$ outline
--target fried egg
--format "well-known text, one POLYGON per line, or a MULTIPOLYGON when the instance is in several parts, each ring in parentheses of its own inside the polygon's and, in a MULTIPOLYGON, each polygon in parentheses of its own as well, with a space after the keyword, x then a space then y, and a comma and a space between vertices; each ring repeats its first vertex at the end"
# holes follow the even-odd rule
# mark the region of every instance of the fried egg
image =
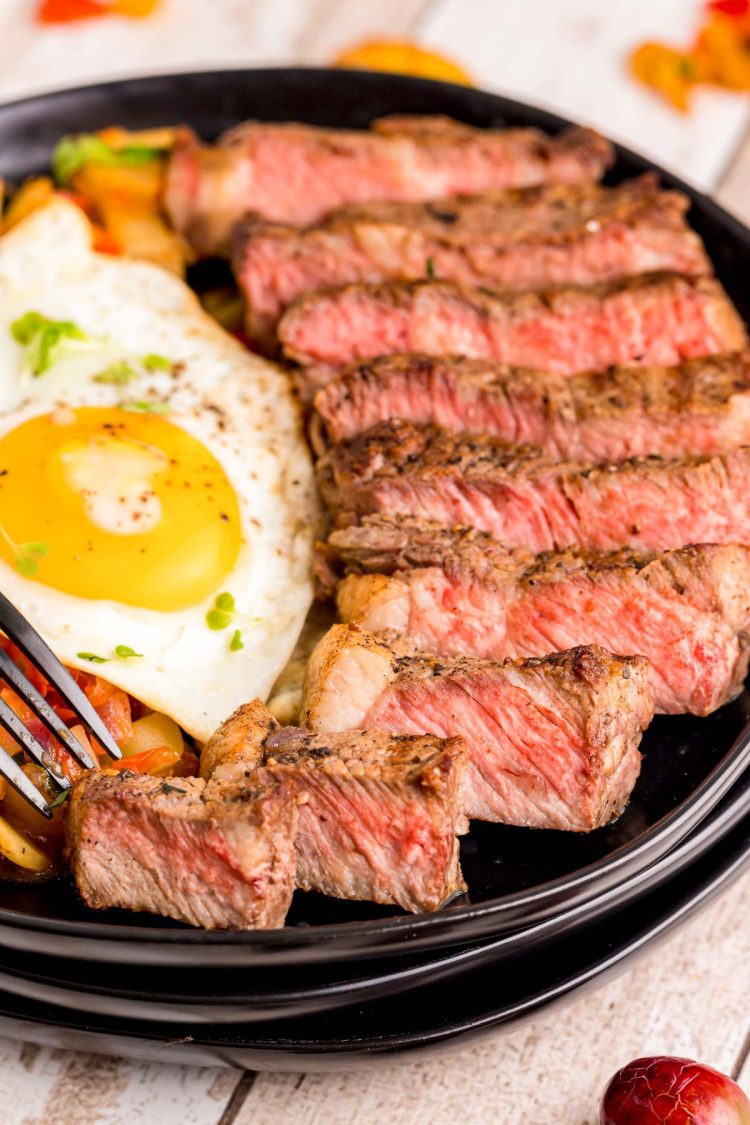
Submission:
POLYGON ((89 223, 77 206, 58 198, 0 238, 0 588, 35 626, 66 665, 100 674, 203 741, 240 702, 267 695, 294 648, 312 599, 311 559, 318 509, 310 460, 289 378, 280 368, 251 354, 211 319, 187 286, 156 266, 93 252, 89 223))

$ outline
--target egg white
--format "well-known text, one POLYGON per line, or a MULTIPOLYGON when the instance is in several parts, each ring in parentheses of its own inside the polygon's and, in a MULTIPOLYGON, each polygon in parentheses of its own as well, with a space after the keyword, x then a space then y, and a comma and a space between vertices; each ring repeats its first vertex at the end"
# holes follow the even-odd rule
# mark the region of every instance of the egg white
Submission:
POLYGON ((173 719, 198 740, 204 740, 237 705, 256 696, 265 699, 295 646, 312 599, 311 560, 318 510, 310 458, 302 432, 299 413, 286 372, 248 352, 205 313, 187 285, 156 266, 93 252, 89 222, 76 206, 60 198, 36 212, 0 239, 0 436, 30 418, 58 406, 114 406, 125 397, 134 401, 162 395, 171 404, 167 420, 192 434, 219 460, 239 500, 243 540, 238 560, 217 591, 233 593, 237 616, 228 630, 211 631, 204 618, 216 595, 189 609, 165 613, 109 600, 85 600, 25 578, 0 558, 0 588, 41 633, 64 664, 97 673, 173 719), (64 358, 43 375, 35 378, 9 327, 13 321, 32 309, 52 319, 71 320, 86 333, 106 341, 101 352, 64 358), (159 353, 180 366, 177 372, 145 373, 125 388, 92 382, 93 375, 116 358, 159 353), (128 645, 143 656, 93 665, 75 655, 83 651, 110 657, 116 645, 128 645), (231 652, 228 643, 235 627, 241 630, 244 649, 231 652))

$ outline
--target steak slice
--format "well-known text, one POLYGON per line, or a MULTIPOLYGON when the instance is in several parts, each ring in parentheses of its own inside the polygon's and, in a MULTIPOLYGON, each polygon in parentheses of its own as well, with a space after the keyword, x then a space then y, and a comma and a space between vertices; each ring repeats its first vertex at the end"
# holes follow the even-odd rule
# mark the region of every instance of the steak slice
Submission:
POLYGON ((750 547, 699 545, 643 556, 630 551, 595 555, 581 550, 535 556, 505 548, 486 534, 465 528, 447 529, 424 521, 368 516, 362 526, 333 533, 328 549, 338 551, 350 574, 339 585, 337 603, 343 619, 371 631, 404 634, 416 649, 442 655, 470 654, 485 659, 537 657, 578 645, 608 645, 620 653, 639 653, 648 659, 658 712, 707 715, 740 693, 750 660, 750 547))
POLYGON ((750 544, 750 446, 721 455, 672 459, 649 457, 595 467, 555 461, 528 447, 511 447, 486 434, 459 434, 402 421, 380 423, 352 440, 332 447, 318 462, 318 484, 340 527, 369 514, 384 513, 432 519, 445 526, 466 525, 488 532, 510 547, 522 547, 535 553, 577 545, 590 550, 613 550, 628 546, 640 550, 663 550, 693 543, 750 544))
POLYGON ((700 238, 684 221, 689 202, 681 193, 660 189, 656 177, 649 174, 610 188, 592 184, 553 184, 415 204, 392 202, 365 204, 332 212, 317 225, 304 229, 288 224, 275 224, 252 214, 236 228, 233 243, 234 271, 248 304, 248 333, 261 340, 270 336, 283 309, 310 290, 359 282, 422 279, 428 274, 470 285, 486 284, 501 289, 526 289, 563 283, 582 285, 666 269, 693 276, 713 272, 700 238))
POLYGON ((523 661, 489 662, 470 657, 454 658, 402 654, 353 625, 336 625, 319 644, 309 665, 304 708, 308 725, 323 735, 364 726, 404 734, 430 733, 444 737, 464 736, 468 749, 468 771, 464 791, 467 816, 522 826, 588 831, 607 823, 624 809, 640 769, 639 740, 653 713, 653 696, 644 657, 617 657, 595 646, 523 661))
POLYGON ((355 366, 317 393, 311 435, 320 453, 327 441, 336 442, 362 432, 378 422, 396 417, 458 431, 485 431, 509 443, 537 445, 554 457, 589 462, 615 461, 646 455, 672 456, 710 454, 750 443, 750 351, 690 359, 676 366, 615 368, 569 376, 512 368, 485 360, 417 355, 393 355, 355 366))
POLYGON ((305 367, 300 374, 309 393, 327 382, 342 366, 392 353, 413 351, 436 355, 461 355, 569 375, 582 370, 605 370, 612 365, 676 364, 687 358, 745 348, 747 341, 744 326, 719 282, 710 277, 688 278, 673 274, 654 274, 588 287, 573 287, 505 294, 480 287, 464 287, 445 281, 348 285, 340 289, 311 294, 293 303, 280 320, 278 331, 286 356, 305 367))
POLYGON ((279 785, 293 793, 300 811, 297 835, 297 887, 341 898, 371 900, 384 904, 396 904, 409 911, 434 910, 455 893, 465 889, 459 865, 457 833, 466 829, 461 807, 467 753, 462 739, 391 735, 380 731, 356 731, 320 736, 298 727, 280 727, 259 701, 241 708, 221 727, 204 751, 202 766, 210 770, 218 756, 234 771, 252 766, 251 779, 255 785, 279 785))
POLYGON ((297 809, 291 788, 280 783, 235 785, 192 778, 161 779, 123 771, 113 776, 92 771, 84 773, 73 787, 66 829, 73 873, 84 901, 92 908, 117 907, 160 914, 203 928, 269 928, 283 926, 294 888, 297 809))
POLYGON ((380 199, 418 201, 503 187, 532 185, 553 181, 576 183, 599 179, 614 159, 611 144, 592 130, 573 128, 553 138, 535 129, 480 130, 443 117, 419 118, 392 117, 375 123, 370 131, 319 128, 301 124, 248 122, 229 131, 214 146, 203 146, 188 129, 183 131, 176 144, 167 170, 166 203, 173 224, 202 255, 228 254, 232 228, 251 210, 272 221, 311 224, 341 204, 380 199))

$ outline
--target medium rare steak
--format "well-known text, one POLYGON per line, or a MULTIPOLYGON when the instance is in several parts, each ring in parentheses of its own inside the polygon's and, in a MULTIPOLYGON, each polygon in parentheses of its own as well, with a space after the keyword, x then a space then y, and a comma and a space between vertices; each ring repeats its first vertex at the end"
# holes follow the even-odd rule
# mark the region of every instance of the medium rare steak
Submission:
POLYGON ((586 831, 603 825, 623 810, 640 770, 639 740, 653 713, 653 696, 644 657, 619 658, 597 647, 578 648, 536 660, 491 662, 469 657, 449 658, 402 654, 356 626, 335 625, 318 645, 309 664, 304 707, 307 724, 324 736, 336 731, 365 727, 403 734, 432 733, 443 737, 464 736, 468 750, 468 772, 464 789, 467 816, 524 826, 586 831))
POLYGON ((117 907, 160 914, 203 928, 269 928, 283 925, 294 888, 297 809, 292 789, 283 783, 234 785, 193 778, 164 779, 125 772, 109 776, 92 771, 84 773, 73 787, 66 830, 73 874, 84 901, 92 908, 117 907))
POLYGON ((481 287, 464 287, 445 281, 352 285, 303 297, 290 306, 279 322, 278 334, 287 357, 303 366, 301 377, 309 393, 328 382, 336 371, 348 364, 398 352, 413 351, 436 355, 461 355, 569 375, 582 370, 605 370, 612 365, 675 364, 687 358, 745 348, 747 341, 744 326, 720 284, 714 278, 688 278, 673 274, 650 274, 642 277, 587 287, 573 287, 505 294, 481 287))
POLYGON ((300 812, 297 834, 297 887, 341 898, 371 900, 385 904, 394 903, 411 912, 434 910, 455 893, 465 889, 460 869, 457 833, 466 829, 461 807, 466 755, 463 739, 391 735, 380 731, 355 731, 321 736, 297 727, 281 727, 258 701, 242 707, 225 722, 203 752, 202 767, 222 771, 224 765, 214 766, 217 755, 232 772, 250 767, 253 784, 280 785, 294 794, 300 812))
POLYGON ((554 182, 579 183, 598 179, 614 160, 610 143, 591 130, 573 128, 553 138, 534 129, 485 130, 437 117, 393 117, 374 122, 370 131, 317 128, 309 125, 248 122, 229 131, 214 146, 203 146, 188 129, 183 131, 172 153, 167 175, 166 205, 174 225, 202 255, 227 254, 233 226, 251 210, 272 221, 311 224, 341 204, 381 199, 418 201, 497 188, 554 182))
POLYGON ((750 544, 750 446, 721 455, 672 459, 649 457, 598 466, 559 462, 528 447, 509 446, 486 434, 459 434, 402 421, 380 423, 359 436, 331 448, 318 462, 318 484, 340 527, 356 521, 365 514, 383 513, 432 519, 445 526, 466 525, 486 531, 511 547, 522 547, 535 553, 578 545, 590 550, 612 550, 627 546, 640 550, 663 550, 692 543, 750 544))
POLYGON ((660 189, 655 176, 645 175, 612 188, 591 184, 554 184, 416 204, 385 202, 343 208, 328 215, 320 224, 303 229, 289 224, 273 224, 253 214, 237 227, 234 238, 234 271, 247 302, 249 334, 262 339, 270 336, 281 313, 294 300, 310 290, 351 283, 419 279, 429 274, 449 280, 504 289, 525 289, 562 283, 582 285, 660 270, 699 275, 713 272, 700 239, 684 221, 689 202, 681 193, 660 189))
POLYGON ((328 441, 336 442, 361 432, 380 421, 396 417, 458 431, 485 431, 509 443, 537 445, 557 458, 592 462, 613 461, 653 454, 668 456, 721 452, 750 442, 750 352, 738 352, 693 359, 672 367, 617 367, 569 376, 512 368, 485 360, 405 354, 381 358, 349 369, 317 394, 311 432, 319 453, 328 441))
POLYGON ((339 586, 337 601, 342 618, 377 633, 392 632, 404 635, 416 649, 443 655, 469 654, 487 659, 536 657, 582 644, 607 645, 621 653, 638 653, 648 658, 657 711, 706 715, 736 696, 742 688, 750 657, 750 547, 699 545, 644 556, 630 551, 596 554, 579 550, 535 556, 507 549, 484 533, 392 517, 367 517, 362 526, 333 533, 328 550, 337 551, 349 573, 339 586))

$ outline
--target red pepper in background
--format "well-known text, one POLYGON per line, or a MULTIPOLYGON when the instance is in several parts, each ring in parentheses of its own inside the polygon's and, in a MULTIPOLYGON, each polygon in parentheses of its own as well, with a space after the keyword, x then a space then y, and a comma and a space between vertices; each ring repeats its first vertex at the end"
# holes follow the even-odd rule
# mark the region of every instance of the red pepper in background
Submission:
POLYGON ((106 8, 96 0, 43 0, 37 9, 36 18, 38 22, 48 24, 59 24, 103 16, 107 14, 106 8))
POLYGON ((748 14, 750 10, 750 0, 709 0, 707 7, 710 11, 719 13, 733 17, 742 17, 748 14))
POLYGON ((58 24, 79 21, 109 15, 118 15, 139 18, 147 16, 157 7, 159 0, 41 0, 36 13, 36 21, 45 24, 58 24))

